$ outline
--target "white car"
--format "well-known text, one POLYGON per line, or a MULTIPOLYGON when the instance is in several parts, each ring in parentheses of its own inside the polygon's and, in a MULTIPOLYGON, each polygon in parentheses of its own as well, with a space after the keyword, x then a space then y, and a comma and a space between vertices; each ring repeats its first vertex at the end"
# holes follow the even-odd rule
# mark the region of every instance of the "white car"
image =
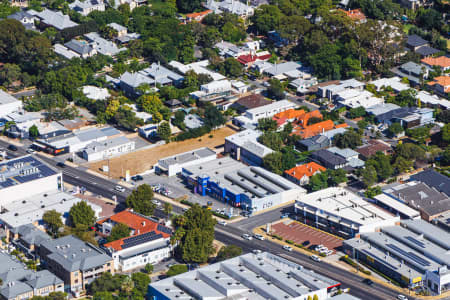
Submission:
POLYGON ((125 188, 119 185, 116 185, 114 189, 119 192, 125 192, 125 188))
POLYGON ((292 252, 293 251, 292 247, 288 246, 289 245, 284 245, 282 248, 287 251, 292 252))
POLYGON ((158 206, 162 205, 161 204, 161 202, 155 199, 154 200, 153 198, 152 203, 158 206))
POLYGON ((402 300, 407 300, 409 299, 405 296, 400 294, 400 295, 397 296, 397 299, 402 300))
POLYGON ((328 256, 333 254, 333 251, 331 250, 328 250, 324 253, 328 256))
POLYGON ((253 239, 252 236, 251 236, 248 234, 243 234, 242 237, 243 238, 250 241, 251 240, 253 239))
POLYGON ((225 221, 221 220, 217 222, 219 223, 217 224, 223 225, 221 226, 226 226, 227 224, 225 221))
POLYGON ((30 154, 34 154, 35 152, 36 151, 30 148, 25 151, 30 154))
POLYGON ((259 254, 263 252, 262 251, 258 249, 254 249, 252 252, 255 254, 259 254))
POLYGON ((311 255, 310 257, 313 261, 320 262, 321 260, 318 256, 314 255, 311 255))
POLYGON ((263 236, 260 234, 255 234, 254 237, 259 240, 265 240, 264 236, 263 236))

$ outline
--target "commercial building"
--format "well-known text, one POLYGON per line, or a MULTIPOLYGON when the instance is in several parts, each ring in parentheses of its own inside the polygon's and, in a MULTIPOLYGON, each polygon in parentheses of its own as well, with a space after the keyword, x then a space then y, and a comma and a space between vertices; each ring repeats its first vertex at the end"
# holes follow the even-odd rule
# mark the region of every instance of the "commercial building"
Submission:
POLYGON ((379 232, 362 233, 359 238, 352 239, 344 242, 344 249, 347 254, 367 264, 390 277, 397 282, 405 286, 412 287, 422 286, 425 290, 429 290, 433 294, 440 294, 450 288, 450 240, 450 233, 447 232, 425 221, 419 219, 401 221, 400 226, 386 226, 381 228, 379 232))
POLYGON ((435 119, 433 115, 433 109, 428 108, 406 107, 401 107, 376 116, 375 119, 378 122, 387 125, 397 122, 401 124, 405 128, 409 128, 417 126, 422 126, 428 124, 434 123, 435 119))
POLYGON ((398 201, 407 205, 419 211, 423 220, 430 221, 442 214, 450 211, 450 198, 446 195, 432 188, 421 182, 416 181, 412 181, 403 184, 395 183, 382 188, 383 193, 398 201))
MULTIPOLYGON (((70 194, 57 190, 56 185, 52 189, 39 193, 30 192, 26 189, 27 192, 21 194, 19 198, 2 206, 3 212, 0 216, 0 221, 5 227, 8 235, 8 230, 11 230, 27 224, 43 225, 42 217, 47 210, 54 210, 61 213, 63 220, 61 221, 65 222, 69 216, 69 212, 71 207, 83 200, 75 195, 70 194)), ((91 203, 89 203, 96 215, 96 217, 99 217, 102 211, 101 207, 91 203)))
POLYGON ((104 244, 102 247, 114 260, 114 268, 123 272, 138 268, 142 268, 147 264, 155 264, 171 256, 172 247, 170 243, 170 238, 172 234, 172 230, 153 219, 131 211, 126 210, 97 223, 99 227, 100 225, 102 234, 108 235, 117 224, 125 224, 130 228, 131 232, 130 236, 104 244))
POLYGON ((70 133, 65 135, 36 140, 36 143, 46 152, 54 155, 58 155, 68 153, 72 153, 80 151, 93 142, 101 142, 105 141, 109 138, 117 136, 121 134, 118 130, 112 127, 108 127, 100 128, 95 127, 86 129, 74 131, 70 133))
POLYGON ((219 200, 236 207, 241 207, 246 210, 252 212, 259 211, 294 200, 298 197, 303 196, 306 192, 304 189, 284 178, 259 167, 250 167, 227 157, 183 168, 182 174, 188 186, 192 188, 194 192, 204 196, 208 195, 219 200))
POLYGON ((428 169, 426 170, 421 172, 413 175, 409 179, 413 181, 418 181, 423 183, 450 197, 450 178, 438 172, 433 169, 428 169))
POLYGON ((236 117, 234 120, 234 122, 241 126, 248 124, 257 124, 260 119, 266 118, 270 118, 276 114, 287 110, 296 108, 297 106, 296 104, 287 100, 280 100, 282 101, 273 102, 267 105, 262 106, 247 110, 244 115, 236 117))
POLYGON ((388 210, 393 214, 398 216, 402 219, 420 219, 420 213, 419 211, 384 194, 380 194, 373 197, 373 202, 384 209, 388 210))
POLYGON ((78 296, 85 289, 86 285, 90 283, 101 275, 106 272, 114 273, 114 260, 101 250, 91 244, 84 242, 73 236, 69 235, 56 239, 42 242, 38 250, 38 255, 42 263, 48 270, 56 275, 64 281, 64 290, 70 292, 78 296))
POLYGON ((47 270, 33 271, 27 268, 25 264, 21 262, 4 252, 0 253, 0 254, 0 279, 2 280, 2 284, 0 287, 0 298, 7 300, 30 299, 39 296, 43 297, 47 296, 52 292, 64 292, 64 282, 59 278, 51 273, 47 270))
POLYGON ((118 137, 99 142, 95 141, 87 145, 82 152, 82 157, 89 162, 99 160, 101 160, 116 156, 131 152, 131 151, 135 150, 135 141, 131 140, 124 136, 120 136, 118 137))
POLYGON ((339 187, 332 187, 308 194, 296 199, 295 208, 297 219, 310 225, 347 238, 353 237, 359 233, 368 232, 373 232, 377 229, 384 226, 393 226, 401 219, 391 214, 380 208, 366 201, 359 196, 346 189, 339 187))
POLYGON ((254 300, 273 299, 299 299, 316 298, 320 300, 329 299, 328 293, 335 287, 339 287, 340 283, 321 275, 283 258, 269 253, 264 252, 260 254, 246 254, 201 268, 156 282, 149 285, 147 298, 158 300, 181 299, 215 299, 219 300, 232 299, 250 299, 254 300))
POLYGON ((250 129, 232 135, 225 138, 224 152, 228 153, 237 160, 238 160, 250 165, 254 165, 258 166, 262 164, 262 161, 265 156, 273 152, 273 150, 258 142, 258 139, 262 132, 250 129))
POLYGON ((26 195, 30 197, 39 194, 61 189, 63 185, 63 181, 62 174, 49 166, 34 156, 28 155, 5 161, 0 163, 0 205, 3 210, 6 205, 17 200, 21 200, 26 195))
POLYGON ((11 95, 2 90, 0 90, 0 119, 5 117, 9 114, 20 111, 23 108, 22 101, 20 101, 11 95))
POLYGON ((154 167, 157 168, 159 172, 163 172, 170 176, 174 176, 180 174, 183 168, 192 165, 199 164, 213 160, 217 158, 216 152, 210 148, 204 147, 192 151, 188 151, 180 154, 178 154, 158 160, 158 164, 154 167))

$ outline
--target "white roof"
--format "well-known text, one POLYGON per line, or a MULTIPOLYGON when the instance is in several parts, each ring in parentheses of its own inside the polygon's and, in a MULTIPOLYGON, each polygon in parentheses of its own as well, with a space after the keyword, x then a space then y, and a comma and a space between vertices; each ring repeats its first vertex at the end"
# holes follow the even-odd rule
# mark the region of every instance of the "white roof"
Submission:
POLYGON ((226 77, 219 73, 207 69, 207 66, 210 64, 208 60, 205 60, 201 61, 185 65, 177 61, 172 61, 168 64, 183 74, 185 74, 189 71, 191 70, 195 72, 197 74, 203 74, 211 76, 211 78, 215 81, 222 80, 226 78, 226 77))
POLYGON ((54 52, 68 59, 71 59, 77 57, 79 58, 80 56, 79 54, 75 52, 60 44, 55 44, 54 47, 54 52))
POLYGON ((414 209, 384 194, 381 194, 374 197, 376 200, 387 206, 392 208, 397 211, 413 219, 419 217, 420 217, 420 213, 414 209))
POLYGON ((261 113, 264 113, 268 111, 272 111, 284 109, 295 108, 296 106, 294 103, 287 100, 281 100, 279 101, 273 102, 267 105, 262 106, 247 110, 247 112, 253 115, 257 115, 261 113))
POLYGON ((83 92, 86 97, 90 99, 97 100, 103 100, 109 97, 110 95, 107 89, 105 88, 100 88, 93 86, 84 86, 83 88, 83 92))
POLYGON ((381 78, 377 80, 374 80, 368 83, 375 85, 375 86, 379 91, 383 86, 386 87, 390 86, 394 91, 398 92, 409 89, 410 88, 408 84, 402 83, 400 78, 398 77, 394 77, 390 78, 381 78))
POLYGON ((331 187, 319 191, 304 195, 296 201, 318 209, 323 214, 338 216, 350 221, 361 226, 368 225, 387 220, 397 218, 384 210, 366 201, 359 196, 346 189, 339 187, 331 187))
POLYGON ((0 89, 0 105, 2 105, 17 102, 22 102, 11 95, 4 91, 0 89))
POLYGON ((256 155, 260 157, 263 157, 273 152, 273 150, 258 142, 258 137, 262 134, 260 131, 249 129, 242 131, 227 137, 224 139, 238 146, 243 148, 256 155))
POLYGON ((450 109, 450 101, 447 100, 439 97, 436 95, 432 95, 429 93, 425 91, 421 91, 417 94, 416 99, 421 99, 419 100, 423 103, 434 105, 439 105, 445 107, 446 109, 450 109))
POLYGON ((203 91, 204 91, 208 93, 215 93, 220 92, 227 91, 231 90, 231 82, 228 80, 222 80, 218 81, 213 81, 209 83, 200 86, 202 92, 203 91))

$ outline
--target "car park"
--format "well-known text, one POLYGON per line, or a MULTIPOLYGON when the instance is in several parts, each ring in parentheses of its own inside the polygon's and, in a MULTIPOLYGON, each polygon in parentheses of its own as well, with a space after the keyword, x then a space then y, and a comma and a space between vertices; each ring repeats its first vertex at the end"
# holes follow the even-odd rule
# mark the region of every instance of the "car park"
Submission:
POLYGON ((292 247, 288 246, 289 245, 284 245, 282 248, 287 251, 292 252, 293 251, 292 247))
POLYGON ((116 185, 114 189, 119 192, 125 192, 125 188, 119 185, 116 185))
POLYGON ((227 224, 225 221, 221 220, 217 222, 219 223, 217 224, 223 225, 221 226, 226 226, 227 224))
POLYGON ((253 239, 251 235, 247 234, 243 234, 242 237, 243 238, 250 241, 251 240, 253 239))
POLYGON ((260 234, 255 234, 254 237, 259 240, 265 240, 264 236, 263 236, 260 234))
POLYGON ((318 256, 314 255, 311 255, 310 257, 313 261, 318 262, 322 261, 321 260, 318 256))

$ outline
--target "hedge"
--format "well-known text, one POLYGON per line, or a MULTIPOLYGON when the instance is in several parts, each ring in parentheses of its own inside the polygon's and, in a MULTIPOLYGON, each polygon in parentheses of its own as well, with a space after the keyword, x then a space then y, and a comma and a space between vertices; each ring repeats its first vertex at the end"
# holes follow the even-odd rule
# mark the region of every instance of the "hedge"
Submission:
POLYGON ((180 203, 183 204, 190 206, 192 206, 195 204, 187 200, 182 199, 184 200, 180 200, 180 203))
POLYGON ((212 211, 212 214, 218 217, 229 220, 231 218, 227 215, 226 215, 219 213, 215 211, 212 211))
POLYGON ((284 239, 280 236, 276 234, 272 234, 271 236, 276 239, 281 240, 282 240, 284 239))
POLYGON ((285 240, 286 243, 290 244, 294 244, 295 243, 291 240, 285 240))

